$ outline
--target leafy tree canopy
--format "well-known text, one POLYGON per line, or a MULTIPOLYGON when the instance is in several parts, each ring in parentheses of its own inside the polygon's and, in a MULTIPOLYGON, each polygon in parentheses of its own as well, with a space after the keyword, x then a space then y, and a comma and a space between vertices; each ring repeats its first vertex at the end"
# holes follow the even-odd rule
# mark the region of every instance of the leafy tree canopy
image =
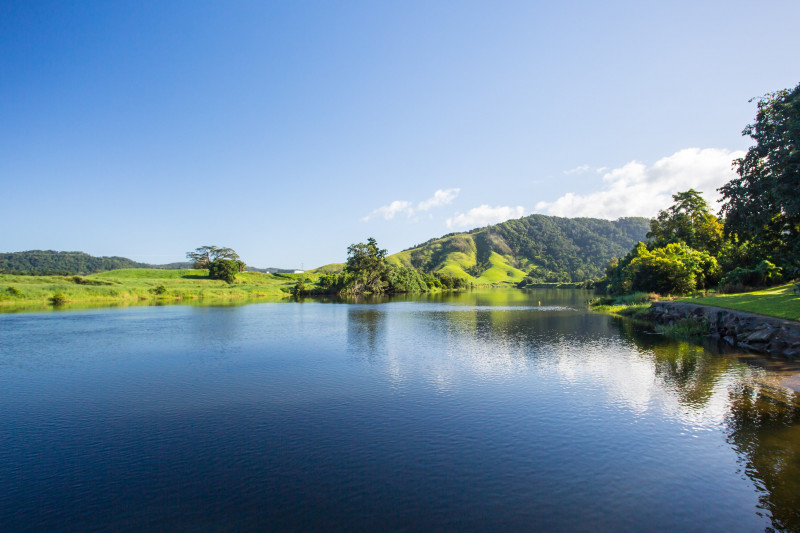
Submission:
POLYGON ((229 259, 217 259, 212 261, 209 267, 209 277, 212 279, 216 279, 224 281, 228 283, 234 283, 236 277, 236 273, 240 271, 239 266, 240 261, 229 259))
POLYGON ((370 237, 366 243, 356 243, 348 246, 348 256, 345 268, 345 274, 349 275, 348 292, 359 294, 364 292, 379 293, 384 292, 385 286, 383 279, 386 273, 387 267, 385 259, 388 250, 379 248, 376 240, 370 237))
POLYGON ((700 192, 691 189, 687 191, 678 193, 672 196, 675 203, 666 210, 661 210, 656 218, 650 220, 650 230, 647 235, 650 243, 655 247, 663 247, 671 243, 684 243, 696 250, 706 251, 712 254, 718 254, 723 242, 723 227, 717 217, 711 213, 706 202, 702 197, 700 192))
POLYGON ((776 243, 779 259, 797 266, 800 262, 800 84, 793 89, 786 89, 765 95, 758 101, 756 121, 745 128, 743 134, 753 138, 756 144, 749 149, 745 157, 735 161, 734 165, 738 176, 719 189, 723 197, 722 213, 725 217, 725 230, 744 239, 755 239, 776 243))
MULTIPOLYGON (((194 268, 201 268, 208 269, 213 262, 219 259, 225 259, 240 262, 239 256, 233 249, 225 247, 209 246, 202 246, 191 252, 186 252, 186 257, 192 261, 194 268)), ((241 262, 241 272, 245 265, 241 262)))
POLYGON ((229 283, 234 283, 236 272, 242 272, 246 266, 244 262, 240 260, 238 255, 233 249, 225 247, 209 246, 203 246, 198 248, 193 252, 187 252, 186 257, 192 261, 194 268, 202 268, 209 269, 209 278, 223 280, 229 283))
POLYGON ((609 292, 616 294, 634 291, 656 292, 662 294, 682 294, 699 288, 704 289, 718 281, 720 274, 720 270, 717 260, 707 252, 694 250, 684 243, 670 243, 663 247, 649 250, 644 243, 640 243, 620 261, 612 261, 607 270, 607 275, 609 292))

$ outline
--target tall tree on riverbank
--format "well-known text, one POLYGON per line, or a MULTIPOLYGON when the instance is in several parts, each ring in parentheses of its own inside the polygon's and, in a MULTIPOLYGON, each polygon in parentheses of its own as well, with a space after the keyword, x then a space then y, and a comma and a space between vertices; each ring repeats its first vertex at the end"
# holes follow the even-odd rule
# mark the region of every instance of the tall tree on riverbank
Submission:
POLYGON ((357 294, 366 292, 377 293, 383 292, 385 285, 383 278, 388 270, 385 259, 388 250, 379 248, 375 239, 370 237, 366 243, 356 243, 348 246, 348 256, 344 272, 350 276, 348 291, 357 294))
POLYGON ((714 214, 709 210, 708 205, 699 192, 693 189, 683 192, 679 192, 671 197, 675 202, 670 208, 660 211, 657 217, 650 221, 650 231, 647 236, 652 245, 656 247, 662 247, 672 243, 683 243, 696 250, 704 251, 713 255, 718 253, 722 245, 723 239, 723 226, 714 214))
POLYGON ((765 95, 758 102, 756 121, 745 128, 742 134, 752 137, 757 143, 748 150, 745 157, 733 162, 738 176, 720 189, 724 203, 721 211, 725 218, 725 232, 736 235, 740 239, 753 241, 763 245, 771 244, 777 254, 775 258, 800 267, 800 83, 793 89, 786 89, 765 95))

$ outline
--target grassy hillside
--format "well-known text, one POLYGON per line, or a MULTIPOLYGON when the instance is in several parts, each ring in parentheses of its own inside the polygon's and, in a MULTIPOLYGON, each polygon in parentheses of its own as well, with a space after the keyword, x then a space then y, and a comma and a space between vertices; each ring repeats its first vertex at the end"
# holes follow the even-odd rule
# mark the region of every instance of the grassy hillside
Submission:
POLYGON ((306 273, 311 274, 321 274, 338 273, 342 272, 345 266, 345 263, 332 263, 310 270, 306 271, 306 273))
POLYGON ((106 303, 132 303, 148 301, 170 301, 193 300, 224 301, 253 299, 258 298, 279 299, 288 296, 287 290, 296 283, 295 275, 287 274, 273 274, 253 272, 246 272, 237 275, 236 283, 230 285, 222 281, 209 279, 207 270, 120 269, 86 276, 33 276, 0 274, 0 308, 8 309, 22 305, 50 305, 54 296, 59 295, 66 304, 106 303))
POLYGON ((447 235, 393 255, 388 258, 391 263, 417 268, 425 272, 445 274, 464 278, 477 285, 515 284, 528 276, 533 282, 577 282, 602 276, 605 267, 612 258, 623 256, 640 240, 644 240, 649 227, 649 220, 642 218, 625 218, 614 221, 585 218, 572 219, 539 215, 530 216, 462 233, 447 235))

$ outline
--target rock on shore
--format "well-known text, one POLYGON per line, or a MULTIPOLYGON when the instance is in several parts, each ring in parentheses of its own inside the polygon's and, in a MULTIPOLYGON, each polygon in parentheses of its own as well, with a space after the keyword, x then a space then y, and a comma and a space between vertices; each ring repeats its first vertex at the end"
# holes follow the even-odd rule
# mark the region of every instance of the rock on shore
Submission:
POLYGON ((707 325, 710 335, 723 339, 732 345, 763 353, 794 359, 800 359, 800 322, 775 318, 744 312, 702 305, 681 302, 659 301, 653 303, 648 312, 648 319, 658 324, 671 325, 682 320, 693 319, 707 325))

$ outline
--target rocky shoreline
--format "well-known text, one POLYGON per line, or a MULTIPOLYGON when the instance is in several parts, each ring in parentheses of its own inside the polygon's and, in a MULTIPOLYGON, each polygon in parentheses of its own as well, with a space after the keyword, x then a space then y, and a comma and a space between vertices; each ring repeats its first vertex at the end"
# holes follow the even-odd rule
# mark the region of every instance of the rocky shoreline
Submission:
POLYGON ((732 345, 762 353, 794 359, 800 359, 800 322, 775 318, 744 312, 709 306, 680 302, 659 301, 653 302, 644 318, 658 324, 673 325, 684 320, 695 320, 707 327, 710 336, 721 339, 732 345))

